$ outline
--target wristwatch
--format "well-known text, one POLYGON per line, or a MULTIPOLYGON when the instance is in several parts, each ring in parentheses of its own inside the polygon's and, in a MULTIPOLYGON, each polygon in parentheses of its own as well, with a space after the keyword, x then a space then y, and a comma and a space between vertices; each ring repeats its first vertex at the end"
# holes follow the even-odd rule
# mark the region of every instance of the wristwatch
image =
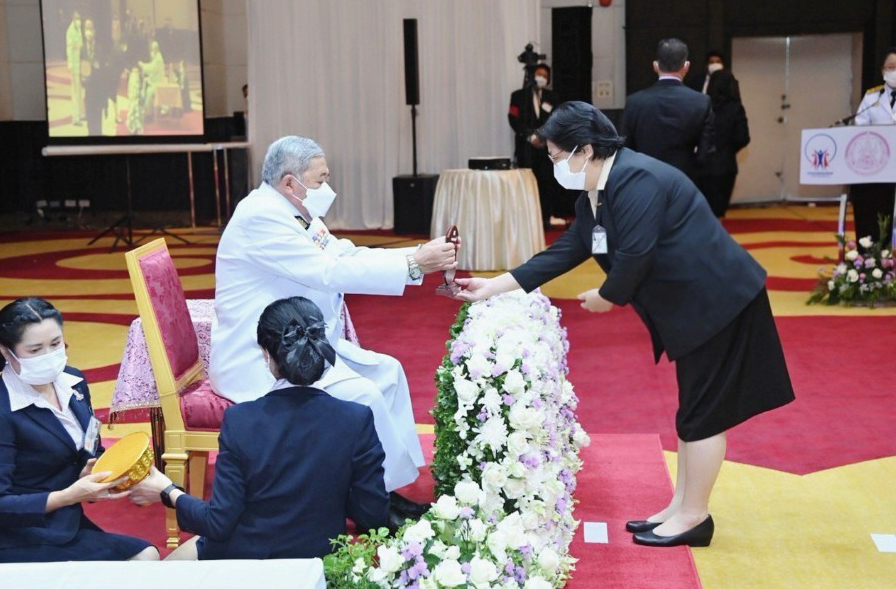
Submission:
POLYGON ((184 488, 172 483, 170 485, 160 492, 160 496, 162 504, 167 508, 174 508, 174 504, 171 502, 170 495, 171 492, 176 489, 185 494, 184 488))
POLYGON ((418 280, 423 277, 423 273, 419 265, 413 255, 408 255, 406 256, 408 267, 408 275, 411 280, 418 280))

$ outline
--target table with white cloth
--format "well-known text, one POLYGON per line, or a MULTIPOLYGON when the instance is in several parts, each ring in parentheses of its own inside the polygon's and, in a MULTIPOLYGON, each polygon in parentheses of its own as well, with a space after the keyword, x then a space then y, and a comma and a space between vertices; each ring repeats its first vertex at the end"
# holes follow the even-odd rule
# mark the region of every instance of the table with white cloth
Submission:
POLYGON ((470 271, 493 271, 514 269, 545 248, 545 242, 537 182, 531 169, 520 169, 487 171, 466 169, 448 170, 441 172, 434 199, 431 233, 432 237, 444 236, 452 225, 457 225, 462 242, 458 257, 459 269, 470 271))
POLYGON ((308 559, 170 561, 166 562, 150 561, 109 562, 101 561, 41 563, 0 564, 0 579, 3 587, 37 589, 91 589, 110 584, 135 589, 157 589, 167 587, 182 587, 192 589, 218 589, 236 587, 288 587, 292 589, 326 589, 322 560, 308 559))

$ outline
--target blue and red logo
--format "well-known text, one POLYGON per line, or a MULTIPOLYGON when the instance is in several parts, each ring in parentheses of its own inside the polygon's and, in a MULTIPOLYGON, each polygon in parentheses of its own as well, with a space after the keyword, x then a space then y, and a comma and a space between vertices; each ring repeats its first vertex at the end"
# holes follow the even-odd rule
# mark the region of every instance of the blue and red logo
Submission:
POLYGON ((829 175, 833 173, 830 168, 837 153, 837 143, 830 135, 821 133, 814 135, 806 142, 805 147, 804 156, 808 159, 811 169, 808 173, 812 175, 829 175))

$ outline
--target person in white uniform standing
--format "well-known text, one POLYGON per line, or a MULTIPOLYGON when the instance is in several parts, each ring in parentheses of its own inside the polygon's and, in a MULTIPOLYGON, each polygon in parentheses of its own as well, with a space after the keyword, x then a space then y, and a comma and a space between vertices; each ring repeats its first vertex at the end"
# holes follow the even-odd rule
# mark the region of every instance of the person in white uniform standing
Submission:
POLYGON ((356 402, 371 407, 378 435, 385 452, 385 486, 391 493, 393 513, 417 518, 425 509, 393 492, 418 478, 419 468, 425 464, 414 421, 408 385, 402 366, 394 358, 363 349, 343 339, 343 294, 402 295, 407 284, 420 284, 424 274, 455 268, 455 246, 441 237, 417 248, 365 248, 331 235, 322 220, 337 196, 327 183, 329 172, 323 151, 312 139, 288 135, 271 144, 263 162, 262 184, 239 203, 220 240, 216 258, 215 324, 212 329, 209 377, 216 393, 235 402, 254 400, 266 394, 275 383, 256 340, 256 325, 264 308, 276 300, 298 295, 312 300, 323 312, 328 340, 337 352, 337 360, 316 385, 338 399, 356 402))
MULTIPOLYGON (((880 237, 878 216, 882 215, 890 218, 886 231, 886 236, 891 239, 893 234, 894 193, 896 193, 896 183, 881 183, 877 184, 850 184, 850 199, 853 203, 856 235, 857 239, 870 235, 873 241, 878 241, 880 237)), ((896 125, 896 47, 891 47, 885 53, 881 69, 884 84, 868 90, 856 111, 854 118, 854 125, 896 125)))

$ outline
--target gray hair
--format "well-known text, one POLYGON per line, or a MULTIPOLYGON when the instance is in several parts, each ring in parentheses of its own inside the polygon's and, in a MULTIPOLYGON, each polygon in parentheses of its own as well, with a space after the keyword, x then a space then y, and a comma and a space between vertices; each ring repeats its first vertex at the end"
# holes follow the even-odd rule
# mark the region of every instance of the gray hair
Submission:
POLYGON ((325 157, 324 151, 316 142, 309 138, 294 135, 283 137, 271 144, 268 149, 263 163, 262 174, 262 180, 272 186, 276 186, 285 175, 292 174, 299 177, 308 170, 313 159, 325 157))

